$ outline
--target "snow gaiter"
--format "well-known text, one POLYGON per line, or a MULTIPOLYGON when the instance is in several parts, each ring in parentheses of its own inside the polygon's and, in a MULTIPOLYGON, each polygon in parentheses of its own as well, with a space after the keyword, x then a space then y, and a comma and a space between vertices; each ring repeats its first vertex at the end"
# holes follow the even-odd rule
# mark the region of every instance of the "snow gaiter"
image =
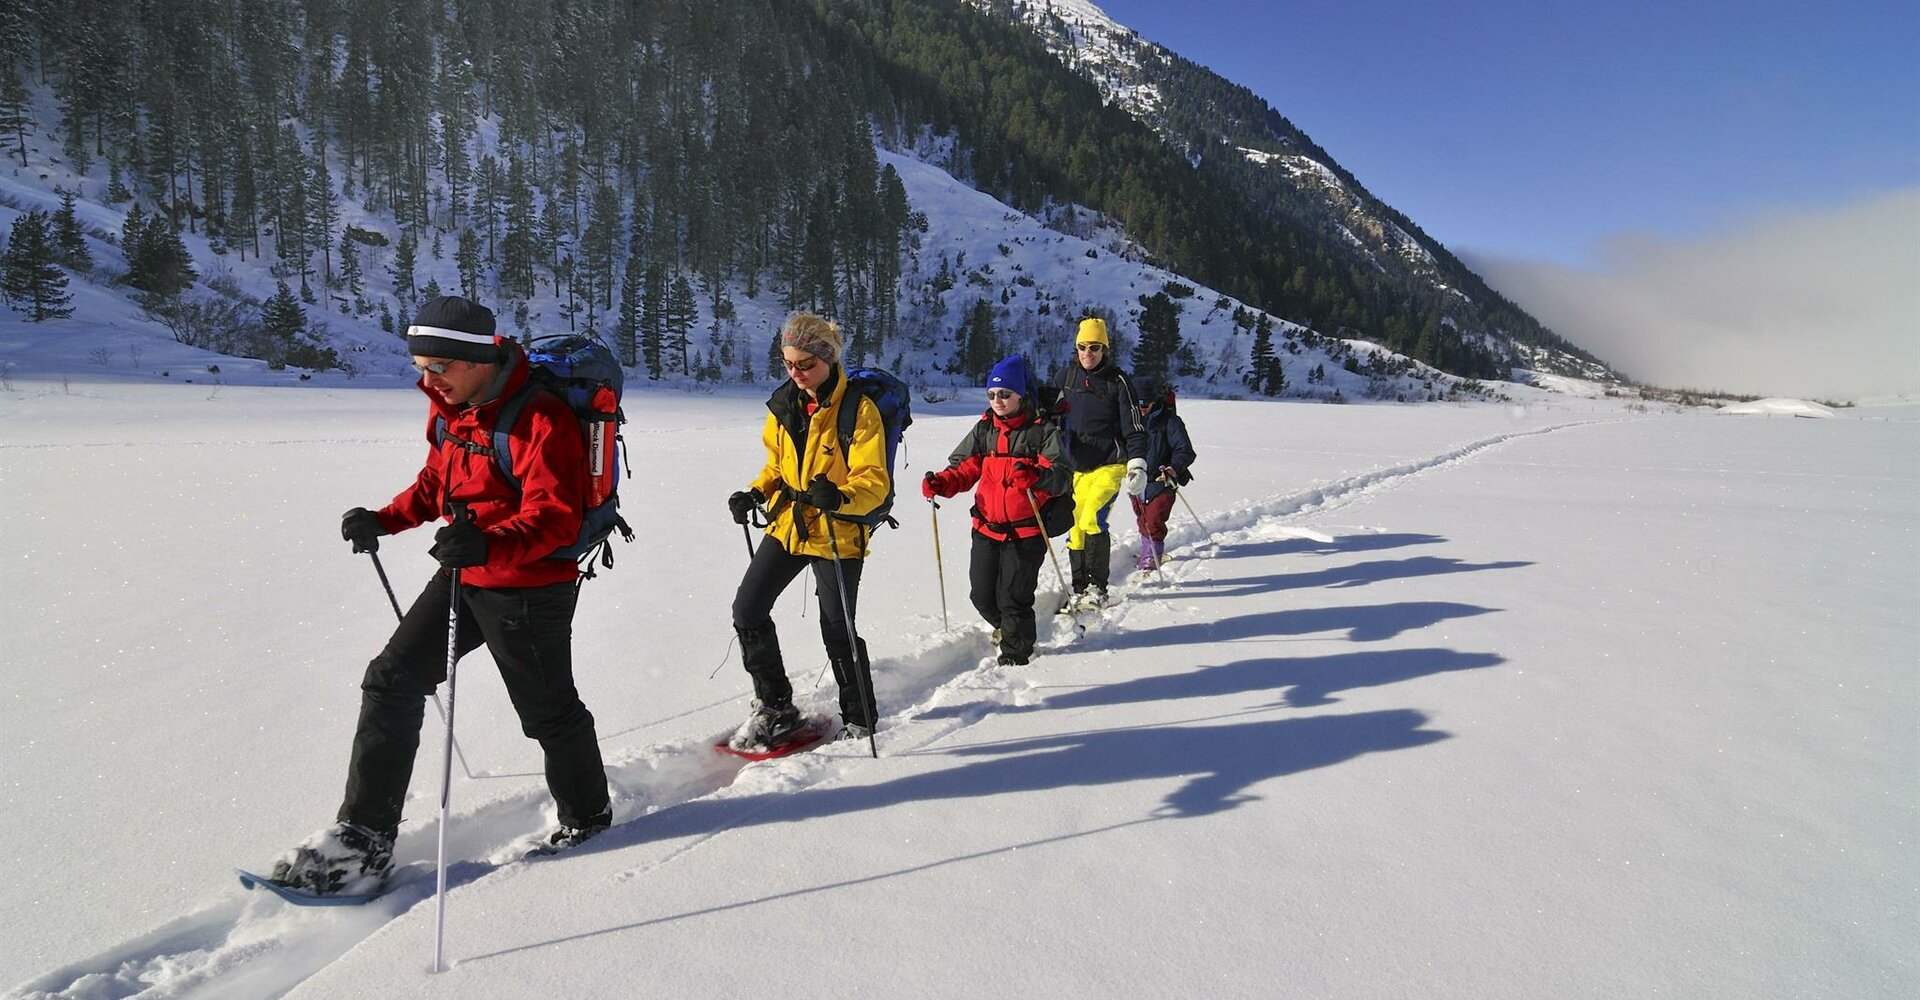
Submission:
POLYGON ((1085 560, 1086 583, 1099 587, 1103 590, 1107 588, 1109 583, 1111 558, 1111 535, 1105 532, 1087 536, 1083 556, 1085 560))
POLYGON ((785 706, 792 702, 792 688, 786 673, 774 623, 770 621, 765 625, 750 629, 736 626, 736 633, 739 639, 743 664, 752 681, 756 698, 766 705, 785 706))

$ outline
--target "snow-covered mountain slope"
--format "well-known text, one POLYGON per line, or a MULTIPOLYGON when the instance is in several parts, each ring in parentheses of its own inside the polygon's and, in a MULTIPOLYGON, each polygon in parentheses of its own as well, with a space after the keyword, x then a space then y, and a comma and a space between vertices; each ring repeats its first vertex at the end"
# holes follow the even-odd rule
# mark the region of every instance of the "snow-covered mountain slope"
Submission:
MULTIPOLYGON (((1124 232, 1086 211, 1039 220, 963 184, 939 167, 946 147, 931 141, 906 152, 879 151, 880 161, 898 171, 914 210, 926 216, 926 229, 902 270, 902 298, 909 321, 899 340, 882 346, 876 358, 920 386, 951 387, 969 383, 956 367, 969 310, 979 300, 991 305, 1002 354, 1025 350, 1043 372, 1052 372, 1070 358, 1074 325, 1086 309, 1112 314, 1120 357, 1138 340, 1142 297, 1171 290, 1185 347, 1169 368, 1183 394, 1222 397, 1252 395, 1245 380, 1261 311, 1142 260, 1124 232)), ((35 148, 36 167, 0 173, 0 229, 8 228, 27 210, 58 207, 57 189, 77 190, 96 267, 70 279, 77 309, 72 319, 33 324, 16 311, 0 309, 0 373, 22 376, 117 377, 240 384, 375 382, 409 375, 402 337, 383 329, 378 314, 356 314, 332 297, 307 307, 308 318, 342 359, 344 371, 273 371, 261 360, 236 358, 182 344, 164 324, 146 314, 116 279, 127 267, 116 238, 128 206, 99 204, 100 180, 63 170, 56 153, 35 148)), ((1409 401, 1497 396, 1499 385, 1465 382, 1365 342, 1326 338, 1279 317, 1265 316, 1287 385, 1284 395, 1340 401, 1374 399, 1409 401)), ((201 276, 188 298, 237 297, 257 303, 273 293, 272 261, 216 250, 200 235, 181 234, 201 276)), ((785 315, 775 292, 764 288, 756 298, 736 287, 732 316, 716 324, 700 302, 699 330, 717 328, 743 351, 759 352, 785 315)), ((417 283, 457 289, 460 276, 444 240, 436 257, 431 241, 421 248, 417 283)), ((369 301, 395 301, 388 249, 368 248, 361 263, 369 301)), ((550 284, 528 306, 527 328, 544 334, 570 328, 550 284)), ((390 219, 349 203, 341 221, 396 241, 400 232, 390 219)))
MULTIPOLYGON (((1144 37, 1085 0, 967 0, 978 9, 1010 18, 1031 28, 1061 62, 1095 84, 1108 102, 1143 122, 1197 166, 1210 161, 1240 160, 1256 168, 1250 175, 1234 168, 1225 171, 1256 205, 1278 205, 1349 251, 1365 266, 1436 294, 1461 315, 1460 330, 1486 338, 1487 345, 1517 365, 1588 379, 1619 380, 1603 363, 1576 351, 1552 335, 1501 327, 1496 320, 1482 328, 1469 318, 1495 303, 1476 303, 1476 297, 1494 297, 1482 280, 1411 222, 1372 195, 1328 153, 1264 101, 1144 37), (1197 77, 1211 81, 1208 94, 1239 93, 1238 101, 1219 101, 1187 94, 1197 77)), ((1488 315, 1519 316, 1506 302, 1488 315)))

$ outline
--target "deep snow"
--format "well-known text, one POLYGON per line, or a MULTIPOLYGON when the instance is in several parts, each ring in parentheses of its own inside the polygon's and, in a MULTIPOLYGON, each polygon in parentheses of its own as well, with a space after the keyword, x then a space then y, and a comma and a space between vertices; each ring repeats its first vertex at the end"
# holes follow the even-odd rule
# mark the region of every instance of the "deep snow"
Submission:
MULTIPOLYGON (((726 609, 746 553, 723 501, 755 468, 761 394, 636 392, 628 404, 635 477, 622 493, 643 534, 585 594, 576 627, 580 683, 605 745, 620 826, 582 852, 536 863, 508 862, 514 842, 548 823, 535 746, 521 737, 484 653, 461 663, 458 733, 477 778, 455 777, 449 973, 429 975, 439 732, 430 722, 400 850, 417 879, 358 911, 294 911, 231 880, 330 820, 340 789, 362 667, 392 626, 373 568, 337 539, 338 511, 397 492, 420 460, 422 399, 407 389, 152 385, 17 377, 0 395, 3 704, 0 977, 14 996, 303 997, 965 996, 979 995, 1908 997, 1915 994, 1919 742, 1913 722, 1920 655, 1920 409, 1851 409, 1827 420, 1745 420, 1631 412, 1614 402, 1511 389, 1523 405, 1354 406, 1198 401, 1182 404, 1200 451, 1189 509, 1177 506, 1170 581, 1138 586, 1100 629, 1075 641, 1056 628, 1030 668, 981 667, 986 632, 966 604, 964 503, 941 511, 950 628, 942 631, 929 510, 909 495, 870 567, 859 620, 879 662, 882 758, 840 749, 745 767, 704 747, 745 713, 745 680, 729 650, 726 609)), ((942 459, 974 412, 972 399, 918 407, 903 479, 942 459)), ((778 616, 796 686, 824 706, 814 612, 794 587, 778 616)), ((403 601, 428 577, 424 531, 380 550, 403 601)), ((1119 517, 1116 563, 1132 557, 1130 518, 1119 517)))

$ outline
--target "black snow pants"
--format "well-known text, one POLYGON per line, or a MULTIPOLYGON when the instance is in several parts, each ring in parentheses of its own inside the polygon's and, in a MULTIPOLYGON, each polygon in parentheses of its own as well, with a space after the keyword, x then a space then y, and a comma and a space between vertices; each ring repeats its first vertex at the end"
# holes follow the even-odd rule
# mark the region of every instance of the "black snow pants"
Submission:
MULTIPOLYGON (((484 643, 496 663, 525 735, 541 743, 547 780, 562 824, 580 827, 609 809, 609 792, 592 716, 576 692, 571 665, 571 625, 577 601, 576 586, 571 582, 531 588, 461 588, 457 654, 463 656, 484 643)), ((370 662, 362 683, 362 702, 339 820, 389 832, 397 829, 420 740, 426 700, 446 677, 450 582, 447 570, 437 573, 409 610, 381 653, 370 662)))
POLYGON ((975 530, 973 534, 970 564, 970 600, 984 620, 1001 631, 1000 652, 1021 662, 1030 658, 1036 639, 1034 604, 1038 575, 1046 556, 1046 541, 1039 535, 999 542, 975 530))
POLYGON ((846 627, 849 613, 857 614, 858 587, 864 560, 843 557, 838 564, 845 577, 848 609, 843 610, 833 559, 790 554, 778 541, 764 536, 739 586, 732 607, 733 624, 739 636, 744 666, 751 677, 756 697, 768 705, 790 705, 793 696, 772 618, 773 606, 783 591, 798 575, 810 567, 814 577, 821 635, 839 690, 839 703, 843 723, 874 727, 878 714, 874 697, 870 665, 864 640, 857 641, 857 657, 846 627))

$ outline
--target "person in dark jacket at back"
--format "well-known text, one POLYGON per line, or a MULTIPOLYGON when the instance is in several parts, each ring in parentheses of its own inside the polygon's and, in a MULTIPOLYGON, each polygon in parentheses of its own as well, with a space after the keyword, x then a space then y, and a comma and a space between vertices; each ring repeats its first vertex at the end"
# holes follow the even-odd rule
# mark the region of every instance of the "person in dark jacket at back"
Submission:
POLYGON ((1034 604, 1038 576, 1048 548, 1037 506, 1072 489, 1071 473, 1065 468, 1058 431, 1052 424, 1041 421, 1033 403, 1033 381, 1025 357, 1016 354, 996 363, 987 380, 988 410, 949 456, 947 469, 925 474, 921 491, 926 498, 949 497, 976 486, 972 517, 972 545, 969 578, 971 601, 984 620, 993 627, 1000 665, 1027 665, 1036 640, 1034 604))
POLYGON ((1066 458, 1073 471, 1074 523, 1067 538, 1075 595, 1065 610, 1094 610, 1107 604, 1111 554, 1108 514, 1121 488, 1138 497, 1147 486, 1146 435, 1138 410, 1138 397, 1127 374, 1114 364, 1106 323, 1091 316, 1079 322, 1075 340, 1075 363, 1068 366, 1059 381, 1060 395, 1052 411, 1059 415, 1066 458))
POLYGON ((1142 494, 1131 498, 1140 536, 1140 550, 1136 567, 1143 571, 1157 570, 1163 563, 1168 520, 1175 498, 1175 490, 1191 481, 1191 466, 1196 457, 1185 423, 1175 412, 1174 395, 1170 387, 1164 393, 1158 385, 1145 378, 1136 383, 1141 395, 1141 413, 1147 436, 1146 462, 1151 476, 1142 494))
POLYGON ((421 390, 429 399, 427 460, 413 483, 377 512, 357 507, 344 513, 340 532, 356 553, 377 551, 379 537, 445 518, 429 553, 441 566, 364 673, 360 711, 337 824, 312 836, 275 865, 270 880, 317 896, 381 891, 392 872, 392 848, 417 753, 426 699, 446 679, 453 571, 460 570, 457 655, 487 646, 526 734, 541 743, 548 787, 557 805, 558 826, 545 837, 548 848, 569 847, 606 829, 611 821, 608 786, 592 716, 577 693, 572 672, 571 626, 577 602, 575 561, 552 553, 576 541, 586 503, 589 477, 584 438, 572 409, 555 394, 529 389, 530 365, 521 347, 496 335, 493 312, 465 298, 442 295, 423 304, 406 336, 421 390), (513 428, 515 486, 501 471, 490 444, 505 403, 523 391, 531 392, 513 428))

